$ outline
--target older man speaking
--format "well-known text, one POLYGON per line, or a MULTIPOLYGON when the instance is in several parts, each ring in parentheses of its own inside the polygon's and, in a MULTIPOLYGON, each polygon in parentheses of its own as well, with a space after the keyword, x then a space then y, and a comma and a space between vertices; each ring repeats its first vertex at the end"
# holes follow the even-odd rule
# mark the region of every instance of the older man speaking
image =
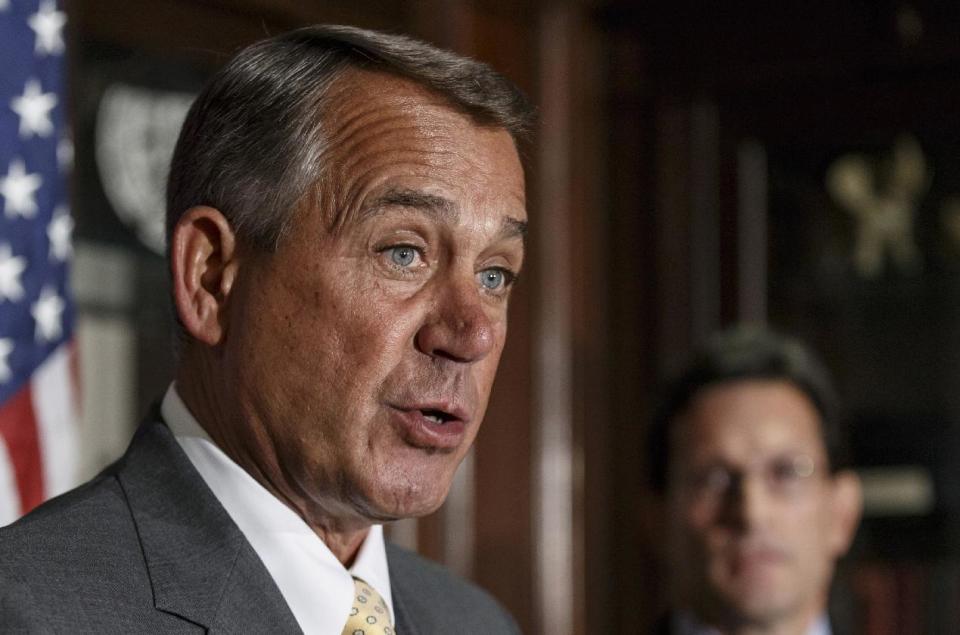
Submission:
POLYGON ((260 42, 239 53, 205 88, 187 116, 172 162, 168 191, 169 265, 180 338, 178 371, 161 404, 142 424, 125 456, 92 481, 0 531, 0 628, 48 632, 298 632, 330 634, 515 633, 513 620, 488 596, 440 568, 384 542, 380 522, 430 513, 443 502, 456 469, 480 428, 506 334, 509 292, 523 261, 526 220, 524 177, 516 145, 531 116, 518 90, 486 66, 410 39, 344 27, 311 27, 260 42))

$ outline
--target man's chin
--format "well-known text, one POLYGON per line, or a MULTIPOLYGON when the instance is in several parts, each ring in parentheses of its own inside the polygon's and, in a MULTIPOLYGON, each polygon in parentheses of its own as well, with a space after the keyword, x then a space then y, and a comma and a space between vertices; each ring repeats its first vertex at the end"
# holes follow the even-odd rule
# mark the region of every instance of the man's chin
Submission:
POLYGON ((408 483, 404 487, 394 488, 386 487, 377 490, 355 502, 355 506, 361 514, 376 523, 383 523, 395 521, 407 518, 416 518, 428 515, 436 511, 445 501, 450 486, 439 488, 435 482, 431 486, 423 487, 410 487, 408 483))
POLYGON ((784 594, 768 588, 769 589, 755 589, 741 593, 735 597, 728 599, 730 606, 736 614, 739 622, 758 626, 776 624, 792 613, 796 608, 794 602, 784 594))
POLYGON ((705 586, 699 587, 701 592, 696 592, 696 585, 687 592, 688 601, 694 606, 700 606, 696 613, 702 613, 701 617, 732 627, 750 625, 757 627, 776 623, 796 608, 797 604, 795 596, 784 588, 785 581, 778 576, 718 576, 710 580, 703 580, 705 586))

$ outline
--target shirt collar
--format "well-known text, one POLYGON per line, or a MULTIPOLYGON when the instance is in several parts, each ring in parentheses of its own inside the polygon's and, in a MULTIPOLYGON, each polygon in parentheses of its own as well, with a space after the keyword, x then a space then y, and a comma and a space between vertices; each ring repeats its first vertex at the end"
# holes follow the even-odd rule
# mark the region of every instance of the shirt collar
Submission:
POLYGON ((192 414, 177 392, 175 384, 170 385, 161 404, 161 414, 179 444, 211 490, 252 546, 274 580, 302 629, 308 635, 339 635, 353 603, 354 588, 353 576, 362 578, 383 597, 395 623, 390 582, 382 525, 373 525, 367 534, 350 569, 344 567, 325 544, 295 512, 274 496, 227 456, 212 440, 192 414))
MULTIPOLYGON (((690 611, 680 611, 675 614, 672 621, 671 632, 677 635, 721 635, 719 631, 701 622, 690 611)), ((832 631, 826 614, 820 616, 808 630, 806 635, 832 635, 832 631)))

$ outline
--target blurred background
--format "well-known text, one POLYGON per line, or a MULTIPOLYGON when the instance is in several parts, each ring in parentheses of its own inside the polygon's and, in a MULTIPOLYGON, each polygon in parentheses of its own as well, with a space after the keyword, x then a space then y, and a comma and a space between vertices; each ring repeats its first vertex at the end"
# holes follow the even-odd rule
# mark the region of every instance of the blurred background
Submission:
POLYGON ((698 341, 718 328, 742 321, 765 322, 807 340, 825 357, 843 394, 855 462, 866 481, 866 517, 836 586, 836 615, 857 632, 872 635, 956 632, 960 619, 960 304, 960 3, 935 1, 753 2, 707 4, 690 2, 485 0, 64 0, 67 88, 61 107, 73 134, 71 285, 80 392, 79 471, 86 478, 123 452, 141 414, 164 390, 172 374, 170 316, 162 237, 163 193, 168 160, 183 116, 201 83, 240 46, 306 23, 329 22, 403 32, 488 62, 519 84, 540 108, 541 128, 526 154, 532 232, 528 263, 511 305, 510 336, 484 428, 444 507, 436 515, 391 527, 392 538, 446 564, 490 590, 515 614, 526 634, 642 633, 663 608, 665 588, 656 535, 662 519, 649 513, 641 449, 656 387, 698 341))

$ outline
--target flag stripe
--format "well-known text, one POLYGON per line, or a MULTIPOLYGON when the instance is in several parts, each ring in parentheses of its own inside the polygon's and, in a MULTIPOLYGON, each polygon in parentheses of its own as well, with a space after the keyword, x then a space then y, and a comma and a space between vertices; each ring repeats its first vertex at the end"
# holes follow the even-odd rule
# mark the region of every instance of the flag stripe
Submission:
POLYGON ((44 497, 44 489, 42 461, 39 439, 32 399, 32 395, 29 385, 19 391, 0 408, 0 434, 3 438, 8 449, 13 470, 19 491, 20 507, 22 513, 26 513, 40 503, 44 497))
POLYGON ((0 527, 17 519, 22 511, 19 499, 19 492, 12 462, 12 458, 3 436, 0 434, 0 527))
POLYGON ((72 391, 71 374, 70 347, 65 344, 58 348, 36 371, 32 385, 32 402, 37 421, 42 460, 45 496, 50 497, 58 495, 73 486, 78 464, 76 418, 72 391))

